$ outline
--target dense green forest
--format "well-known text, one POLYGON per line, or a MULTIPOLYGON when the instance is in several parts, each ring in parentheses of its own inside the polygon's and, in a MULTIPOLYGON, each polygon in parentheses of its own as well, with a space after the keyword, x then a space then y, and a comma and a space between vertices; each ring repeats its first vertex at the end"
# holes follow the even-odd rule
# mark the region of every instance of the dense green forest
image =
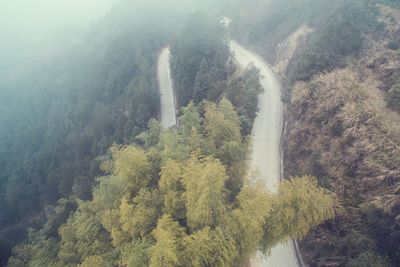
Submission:
POLYGON ((220 97, 224 88, 224 82, 229 74, 226 66, 229 55, 229 50, 223 37, 223 28, 219 23, 218 19, 213 16, 208 16, 204 13, 198 12, 189 17, 177 38, 171 43, 171 71, 174 78, 174 90, 176 91, 178 106, 186 106, 192 99, 196 104, 203 100, 207 100, 214 101, 220 97))
POLYGON ((223 95, 228 98, 234 105, 237 109, 241 123, 242 133, 246 136, 251 132, 252 124, 257 112, 257 97, 263 90, 259 82, 258 70, 255 68, 251 68, 241 71, 232 60, 228 46, 228 39, 224 33, 224 29, 219 22, 219 18, 199 11, 189 16, 188 17, 176 37, 171 43, 171 73, 173 78, 178 106, 185 106, 192 100, 196 105, 204 101, 219 101, 223 95))
POLYGON ((138 11, 128 2, 122 2, 105 19, 103 23, 92 29, 82 43, 71 47, 60 48, 61 52, 43 62, 32 63, 33 67, 17 79, 3 80, 1 92, 0 137, 0 243, 3 263, 14 243, 24 237, 28 226, 40 225, 43 220, 43 208, 47 205, 55 203, 60 197, 74 196, 79 199, 86 200, 91 198, 91 191, 96 182, 94 178, 99 174, 99 162, 97 158, 105 153, 112 143, 130 143, 135 141, 135 136, 145 129, 149 120, 158 117, 158 87, 156 79, 155 66, 159 50, 166 42, 166 37, 170 32, 164 25, 174 25, 176 19, 167 11, 158 11, 143 7, 138 11), (155 19, 150 19, 150 14, 159 14, 155 19), (152 29, 143 30, 143 25, 148 26, 152 29))

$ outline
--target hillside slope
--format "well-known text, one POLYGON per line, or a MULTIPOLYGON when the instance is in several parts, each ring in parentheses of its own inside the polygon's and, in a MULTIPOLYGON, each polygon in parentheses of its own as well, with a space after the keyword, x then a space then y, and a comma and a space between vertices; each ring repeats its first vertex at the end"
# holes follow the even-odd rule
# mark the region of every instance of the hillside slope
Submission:
POLYGON ((314 229, 301 244, 303 255, 310 266, 396 266, 400 265, 399 244, 399 202, 400 160, 399 141, 400 137, 399 96, 399 10, 395 1, 337 1, 328 9, 329 1, 293 1, 282 3, 269 1, 270 9, 259 1, 253 1, 238 13, 233 13, 232 33, 264 55, 275 67, 284 81, 285 97, 288 107, 287 134, 285 138, 285 171, 286 175, 311 174, 318 177, 320 185, 335 191, 338 201, 336 218, 314 229), (244 32, 243 25, 249 29, 244 32))

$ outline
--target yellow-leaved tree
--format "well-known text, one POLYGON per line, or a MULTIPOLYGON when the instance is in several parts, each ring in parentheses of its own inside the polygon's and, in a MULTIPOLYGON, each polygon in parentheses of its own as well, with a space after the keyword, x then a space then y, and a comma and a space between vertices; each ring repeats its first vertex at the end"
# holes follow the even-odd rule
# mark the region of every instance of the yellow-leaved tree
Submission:
POLYGON ((185 196, 187 212, 187 222, 191 230, 197 230, 206 227, 216 227, 226 212, 225 193, 224 183, 227 179, 225 168, 218 160, 212 157, 205 157, 203 158, 195 154, 187 161, 183 174, 183 180, 185 188, 184 196, 185 196))
POLYGON ((319 224, 328 219, 333 218, 334 214, 333 208, 334 204, 332 196, 327 190, 318 186, 316 178, 311 176, 303 176, 284 181, 280 185, 277 193, 272 195, 271 204, 271 212, 266 217, 266 222, 263 227, 264 231, 264 235, 262 243, 263 248, 267 250, 279 242, 289 239, 301 239, 310 230, 311 226, 319 224))
POLYGON ((57 225, 52 224, 55 220, 48 220, 49 228, 59 229, 57 238, 50 236, 45 229, 30 232, 30 244, 16 247, 9 263, 10 267, 33 266, 123 266, 136 267, 143 266, 162 267, 243 266, 251 253, 260 248, 266 252, 277 243, 292 238, 301 238, 312 226, 333 217, 333 199, 328 191, 319 187, 314 177, 302 177, 283 182, 276 193, 266 191, 265 186, 254 179, 244 179, 246 145, 240 133, 240 124, 236 111, 227 99, 222 99, 218 105, 209 102, 204 105, 204 117, 202 121, 193 103, 184 109, 179 126, 163 131, 155 121, 151 122, 149 131, 141 136, 144 148, 132 145, 120 146, 114 145, 110 150, 109 159, 101 165, 108 175, 99 178, 90 200, 76 202, 77 209, 57 225))
POLYGON ((138 148, 134 146, 113 146, 111 149, 113 159, 114 159, 112 166, 112 172, 114 176, 121 177, 129 188, 134 191, 137 191, 141 188, 147 186, 149 180, 147 176, 150 166, 146 154, 143 150, 138 148))
POLYGON ((95 267, 93 266, 100 267, 108 267, 109 265, 99 256, 90 256, 85 259, 84 260, 78 267, 95 267))
POLYGON ((183 195, 184 191, 183 179, 182 172, 183 164, 170 160, 166 165, 162 167, 159 183, 159 188, 163 194, 164 200, 164 209, 165 213, 170 214, 173 218, 178 219, 184 219, 186 214, 185 200, 183 195))
POLYGON ((156 240, 155 244, 151 247, 149 251, 150 259, 150 267, 169 266, 181 266, 182 255, 183 251, 182 240, 185 235, 184 229, 175 221, 171 217, 170 215, 166 214, 161 217, 158 222, 157 226, 153 232, 153 235, 156 240))

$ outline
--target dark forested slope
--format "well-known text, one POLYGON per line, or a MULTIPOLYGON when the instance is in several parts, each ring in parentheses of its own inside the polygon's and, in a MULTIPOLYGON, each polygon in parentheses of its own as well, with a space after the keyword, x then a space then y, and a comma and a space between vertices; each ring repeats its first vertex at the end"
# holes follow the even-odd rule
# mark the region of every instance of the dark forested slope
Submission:
POLYGON ((91 190, 95 182, 94 177, 99 174, 97 157, 104 154, 112 143, 131 143, 139 133, 145 129, 150 118, 157 118, 159 101, 155 69, 155 65, 159 50, 166 42, 166 36, 170 34, 165 24, 174 25, 176 20, 168 10, 159 11, 133 5, 128 2, 120 2, 103 21, 95 26, 77 42, 59 47, 51 44, 33 58, 23 62, 2 79, 0 103, 0 239, 1 262, 4 263, 12 246, 26 234, 27 226, 41 225, 44 206, 55 203, 60 197, 74 196, 84 200, 91 198, 91 190))
POLYGON ((178 106, 183 106, 192 100, 196 105, 204 101, 219 101, 224 95, 233 103, 238 112, 241 123, 242 133, 246 136, 251 132, 252 124, 257 112, 257 100, 258 94, 263 91, 259 81, 258 71, 254 68, 251 68, 241 71, 234 63, 228 47, 228 39, 225 33, 225 29, 221 25, 218 17, 202 12, 196 12, 193 14, 188 15, 177 35, 171 44, 171 69, 178 106))

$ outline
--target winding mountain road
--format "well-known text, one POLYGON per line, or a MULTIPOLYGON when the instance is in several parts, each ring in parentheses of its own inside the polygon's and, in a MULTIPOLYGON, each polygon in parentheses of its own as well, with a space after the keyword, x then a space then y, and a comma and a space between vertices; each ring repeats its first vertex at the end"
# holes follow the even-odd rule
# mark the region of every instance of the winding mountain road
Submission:
MULTIPOLYGON (((261 84, 265 91, 259 97, 258 103, 259 111, 254 123, 252 133, 252 141, 251 168, 258 170, 267 188, 272 191, 276 191, 277 186, 280 181, 280 168, 281 164, 280 149, 280 140, 283 123, 283 105, 281 99, 281 85, 273 72, 260 56, 247 50, 234 41, 231 41, 230 47, 238 64, 243 68, 251 64, 260 70, 261 80, 261 84)), ((157 69, 161 100, 161 124, 165 129, 176 124, 175 100, 169 66, 169 48, 165 47, 161 52, 158 60, 157 69)), ((251 267, 297 267, 299 266, 292 242, 286 242, 279 245, 272 249, 272 253, 268 257, 264 257, 261 252, 257 252, 251 259, 251 267)))
MULTIPOLYGON (((260 70, 261 84, 265 91, 259 95, 258 102, 259 111, 253 125, 252 134, 251 168, 256 169, 259 173, 268 190, 275 192, 280 181, 281 175, 280 170, 281 166, 280 147, 280 142, 283 123, 283 104, 281 100, 281 87, 277 78, 271 69, 260 56, 245 49, 235 41, 231 41, 230 48, 238 64, 243 68, 251 64, 260 70)), ((258 252, 251 258, 251 267, 297 267, 299 266, 294 248, 292 242, 285 242, 273 248, 271 254, 267 257, 262 256, 262 252, 258 252)))
POLYGON ((157 67, 157 73, 160 91, 160 101, 161 99, 160 108, 161 112, 160 116, 160 120, 162 127, 166 128, 170 127, 176 124, 176 113, 175 100, 170 71, 169 59, 170 53, 169 47, 166 47, 161 50, 158 60, 157 67))

